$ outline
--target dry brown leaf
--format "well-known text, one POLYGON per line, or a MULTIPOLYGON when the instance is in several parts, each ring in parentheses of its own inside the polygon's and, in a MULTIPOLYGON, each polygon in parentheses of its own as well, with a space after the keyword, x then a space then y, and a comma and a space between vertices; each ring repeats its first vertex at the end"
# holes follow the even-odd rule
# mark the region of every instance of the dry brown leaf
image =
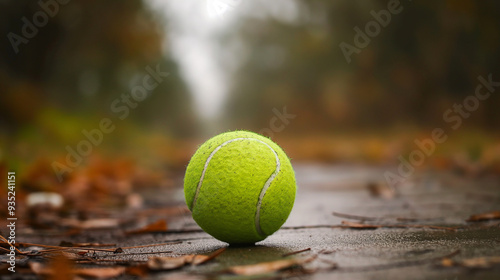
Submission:
POLYGON ((309 251, 311 251, 311 248, 308 248, 300 250, 287 253, 282 255, 282 257, 286 257, 298 254, 309 251))
POLYGON ((441 261, 441 266, 446 267, 451 267, 455 265, 455 263, 452 259, 448 258, 443 258, 441 261))
POLYGON ((205 263, 213 259, 219 255, 226 250, 226 246, 215 251, 211 254, 207 256, 203 255, 195 255, 191 261, 191 262, 193 265, 197 265, 205 263))
POLYGON ((246 275, 246 276, 270 273, 274 272, 303 264, 311 261, 313 259, 286 259, 282 260, 278 260, 269 262, 264 262, 251 265, 234 266, 229 268, 229 272, 240 275, 246 275))
POLYGON ((29 266, 30 268, 33 272, 34 273, 38 275, 48 275, 53 273, 54 272, 47 268, 45 266, 38 262, 29 262, 29 266))
POLYGON ((347 221, 342 221, 341 224, 346 226, 350 228, 361 229, 376 229, 382 227, 379 225, 372 225, 359 223, 347 221))
POLYGON ((195 265, 201 264, 207 262, 209 258, 209 256, 203 255, 195 255, 190 259, 189 258, 188 263, 195 265))
POLYGON ((147 266, 152 270, 169 270, 179 268, 187 264, 198 265, 205 263, 213 259, 219 255, 227 249, 225 247, 217 250, 208 256, 204 255, 186 255, 178 257, 152 257, 148 259, 147 266))
POLYGON ((482 257, 466 259, 461 261, 460 264, 461 265, 468 268, 489 268, 495 265, 496 265, 500 264, 500 256, 495 256, 491 257, 482 257))
POLYGON ((126 200, 127 208, 138 209, 142 208, 144 204, 144 200, 143 198, 140 194, 136 193, 132 193, 128 195, 127 194, 126 200))
POLYGON ((114 219, 105 218, 101 219, 92 219, 81 222, 80 227, 80 228, 85 229, 96 229, 111 228, 115 228, 120 225, 119 224, 119 219, 114 219))
POLYGON ((141 277, 146 277, 144 276, 148 275, 149 269, 147 265, 148 264, 141 264, 139 265, 127 267, 126 272, 129 276, 130 275, 141 277))
POLYGON ((174 257, 152 257, 148 259, 147 264, 148 268, 152 270, 170 270, 174 269, 179 268, 190 262, 193 259, 194 255, 184 255, 186 256, 174 257))
POLYGON ((162 208, 154 208, 142 210, 137 213, 138 216, 150 217, 153 216, 177 216, 185 214, 190 213, 190 210, 184 205, 175 205, 171 206, 162 208))
POLYGON ((49 259, 53 259, 55 261, 60 260, 62 256, 65 260, 76 260, 81 259, 81 254, 73 252, 62 251, 58 250, 60 251, 56 251, 48 252, 44 253, 44 256, 49 259))
POLYGON ((489 220, 500 219, 500 211, 492 211, 490 212, 489 212, 473 215, 469 217, 466 221, 469 222, 474 222, 485 221, 489 220))
POLYGON ((88 219, 90 220, 81 221, 73 219, 65 219, 61 221, 61 225, 67 226, 80 229, 101 229, 116 228, 120 223, 118 219, 102 218, 98 219, 88 219))
POLYGON ((467 268, 476 269, 483 269, 490 268, 497 265, 500 265, 500 256, 480 257, 465 259, 459 261, 455 261, 450 258, 453 256, 449 256, 442 258, 440 262, 441 266, 446 267, 450 267, 459 266, 467 268))
MULTIPOLYGON (((125 272, 125 267, 114 267, 92 268, 83 268, 73 269, 70 267, 65 266, 64 271, 65 271, 65 275, 69 276, 74 275, 78 275, 84 277, 91 277, 104 279, 105 278, 111 278, 119 276, 125 272)), ((60 278, 61 274, 61 268, 59 265, 47 266, 37 262, 30 262, 29 265, 31 269, 35 274, 56 277, 54 276, 60 277, 57 279, 65 279, 67 278, 60 278)), ((68 278, 69 279, 73 278, 68 278)))
POLYGON ((118 267, 114 267, 92 268, 82 268, 73 270, 74 273, 80 276, 84 277, 105 278, 110 278, 117 277, 124 273, 126 269, 125 267, 121 267, 117 266, 118 267))
POLYGON ((145 226, 145 227, 135 230, 127 231, 126 234, 139 234, 155 232, 162 232, 167 231, 168 225, 167 227, 167 222, 164 220, 159 220, 155 222, 145 226))
POLYGON ((377 183, 372 182, 367 185, 368 190, 371 196, 376 197, 380 197, 386 199, 390 199, 394 198, 396 194, 393 188, 389 187, 386 183, 381 182, 377 183))

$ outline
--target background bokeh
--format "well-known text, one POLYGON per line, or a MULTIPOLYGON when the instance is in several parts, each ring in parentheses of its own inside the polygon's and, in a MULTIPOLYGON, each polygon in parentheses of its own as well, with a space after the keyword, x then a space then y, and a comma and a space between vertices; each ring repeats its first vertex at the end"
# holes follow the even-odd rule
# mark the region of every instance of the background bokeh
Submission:
POLYGON ((500 82, 500 3, 496 1, 399 1, 400 13, 391 15, 390 22, 348 61, 339 46, 343 42, 354 46, 355 26, 365 30, 366 24, 374 20, 372 13, 387 9, 389 1, 298 1, 248 1, 230 0, 164 1, 157 0, 97 1, 40 1, 52 5, 42 7, 38 1, 5 1, 0 1, 0 54, 0 156, 1 170, 17 170, 22 190, 35 191, 70 189, 80 195, 94 188, 105 194, 123 194, 137 187, 178 186, 175 176, 182 173, 196 147, 209 137, 228 130, 245 129, 264 133, 280 144, 295 162, 303 161, 342 164, 398 165, 398 156, 404 157, 417 148, 413 140, 429 138, 434 128, 443 128, 449 136, 419 168, 446 170, 476 176, 500 172, 499 111, 500 89, 479 105, 455 131, 443 117, 443 113, 475 93, 479 75, 500 82), (114 102, 124 106, 123 96, 129 96, 148 74, 147 67, 169 73, 144 100, 128 106, 129 114, 122 119, 113 107, 114 102), (81 131, 99 129, 99 123, 106 118, 116 127, 73 166, 67 164, 68 149, 77 150, 79 144, 87 139, 81 131), (71 168, 59 181, 54 170, 54 161, 71 168), (31 39, 23 35, 26 24, 45 23, 41 12, 46 14, 46 23, 29 30, 31 39))

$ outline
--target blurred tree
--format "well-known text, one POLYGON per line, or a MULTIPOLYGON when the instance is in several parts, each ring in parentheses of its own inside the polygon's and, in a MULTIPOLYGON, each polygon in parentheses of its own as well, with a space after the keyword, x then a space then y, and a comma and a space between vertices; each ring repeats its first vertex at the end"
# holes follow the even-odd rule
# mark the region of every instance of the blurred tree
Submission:
POLYGON ((0 83, 2 87, 0 98, 0 125, 14 130, 24 124, 32 123, 44 107, 57 107, 66 112, 96 115, 110 115, 112 101, 124 94, 130 94, 132 88, 141 83, 140 77, 144 76, 148 65, 155 70, 157 64, 162 71, 173 73, 155 89, 149 98, 141 103, 131 116, 133 120, 148 122, 153 121, 163 123, 170 132, 187 131, 186 127, 191 127, 195 121, 191 116, 190 101, 183 82, 176 74, 176 64, 168 57, 164 56, 162 48, 165 33, 162 22, 141 0, 73 1, 7 1, 0 2, 0 32, 4 38, 0 44, 0 51, 3 55, 0 64, 0 83))
MULTIPOLYGON (((231 50, 231 45, 244 46, 240 54, 242 58, 239 69, 234 73, 233 86, 227 110, 235 127, 249 124, 247 119, 258 119, 252 129, 266 128, 272 115, 272 108, 288 107, 288 111, 298 115, 294 123, 294 130, 316 130, 327 131, 333 128, 367 127, 380 128, 401 124, 414 124, 422 126, 436 126, 443 121, 443 112, 455 103, 461 103, 465 96, 473 94, 478 83, 477 77, 493 74, 493 80, 500 80, 500 34, 497 29, 500 24, 500 1, 400 1, 401 13, 391 15, 389 24, 370 40, 369 44, 353 54, 351 63, 347 62, 339 45, 343 42, 354 44, 355 26, 364 30, 367 23, 375 20, 371 12, 387 9, 388 0, 368 1, 315 1, 296 1, 302 14, 292 22, 285 22, 276 17, 246 17, 231 36, 227 36, 223 46, 231 50)), ((487 102, 483 102, 468 122, 484 128, 498 127, 500 123, 500 114, 497 109, 500 95, 494 93, 487 102)))

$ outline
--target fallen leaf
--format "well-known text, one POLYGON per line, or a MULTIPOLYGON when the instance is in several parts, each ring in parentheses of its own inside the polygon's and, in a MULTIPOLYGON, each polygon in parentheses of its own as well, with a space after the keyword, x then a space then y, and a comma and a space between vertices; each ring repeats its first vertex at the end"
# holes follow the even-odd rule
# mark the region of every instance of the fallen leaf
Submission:
POLYGON ((33 272, 34 273, 38 275, 48 275, 53 273, 54 272, 50 270, 45 267, 45 266, 38 262, 29 262, 29 266, 30 268, 33 272))
POLYGON ((341 224, 346 226, 350 228, 361 229, 376 229, 382 227, 379 225, 374 225, 358 223, 347 221, 342 221, 341 224))
POLYGON ((386 184, 381 182, 377 183, 372 182, 367 185, 367 187, 369 192, 371 196, 376 197, 380 197, 386 199, 390 199, 394 198, 396 193, 395 193, 394 189, 390 187, 386 184))
MULTIPOLYGON (((73 275, 78 275, 84 277, 91 277, 104 279, 105 278, 111 278, 119 276, 125 272, 125 267, 121 267, 117 266, 117 267, 88 268, 83 268, 73 269, 66 271, 73 275)), ((36 262, 30 262, 29 265, 31 269, 35 274, 39 275, 43 275, 54 276, 59 275, 60 271, 54 266, 44 266, 43 264, 36 262)))
POLYGON ((279 260, 268 262, 264 262, 251 265, 234 266, 229 268, 229 272, 240 275, 250 276, 251 275, 265 274, 274 272, 286 269, 291 267, 298 266, 304 264, 313 260, 313 258, 308 259, 289 259, 279 260))
POLYGON ((196 265, 204 263, 207 261, 208 261, 209 256, 203 255, 193 255, 191 259, 189 259, 187 263, 192 263, 190 264, 196 265))
POLYGON ((85 229, 98 229, 111 228, 115 228, 120 225, 119 224, 119 220, 117 219, 101 218, 103 219, 92 219, 81 222, 80 227, 80 228, 85 229))
POLYGON ((297 254, 308 251, 312 250, 310 249, 312 248, 308 248, 300 250, 287 253, 282 255, 282 257, 286 257, 297 254))
POLYGON ((129 208, 136 209, 140 209, 144 204, 144 200, 142 196, 140 194, 136 193, 130 193, 126 198, 126 203, 129 208))
POLYGON ((219 255, 227 249, 225 247, 217 250, 208 256, 204 255, 186 255, 178 257, 152 257, 148 259, 147 265, 149 269, 154 270, 170 270, 174 269, 179 268, 187 264, 198 265, 205 263, 213 259, 219 255))
POLYGON ((142 217, 161 216, 167 216, 171 217, 174 216, 178 216, 186 214, 191 213, 189 209, 185 205, 177 205, 161 208, 154 208, 142 210, 137 213, 137 215, 142 217))
POLYGON ((152 257, 148 259, 147 264, 148 268, 152 270, 170 270, 174 269, 179 268, 190 262, 191 259, 193 259, 194 255, 184 255, 186 256, 174 257, 152 257))
POLYGON ((50 259, 59 260, 62 258, 63 258, 66 260, 76 260, 81 259, 81 256, 85 254, 82 254, 73 252, 59 251, 55 251, 51 252, 48 252, 44 253, 44 255, 45 257, 50 259))
POLYGON ((75 228, 71 228, 67 230, 64 234, 66 236, 76 236, 80 234, 81 234, 82 230, 83 229, 75 228))
POLYGON ((91 219, 83 221, 81 221, 73 219, 66 219, 61 221, 61 225, 80 229, 102 229, 115 228, 119 226, 120 222, 118 219, 104 218, 100 218, 98 219, 91 219))
MULTIPOLYGON (((306 264, 303 265, 300 270, 295 270, 297 271, 291 270, 292 275, 289 276, 293 276, 293 273, 297 272, 299 273, 297 276, 301 274, 310 274, 322 272, 326 272, 337 269, 338 268, 338 264, 337 263, 327 259, 318 259, 318 262, 310 262, 306 264)), ((286 277, 289 278, 288 274, 286 277)))
POLYGON ((203 255, 198 255, 194 256, 191 262, 193 265, 197 265, 205 263, 213 259, 219 255, 226 250, 226 246, 215 251, 211 254, 207 256, 203 255))
POLYGON ((485 221, 489 220, 500 219, 500 211, 491 211, 493 212, 489 212, 473 215, 471 216, 465 221, 470 222, 474 222, 485 221))
POLYGON ((117 266, 118 267, 114 267, 92 268, 85 268, 75 269, 73 272, 78 275, 84 277, 105 278, 110 278, 117 277, 124 273, 126 269, 125 267, 121 267, 117 266))
POLYGON ((126 234, 139 234, 155 232, 162 232, 167 231, 167 222, 164 220, 159 220, 155 222, 145 226, 145 227, 135 230, 127 231, 126 234))
POLYGON ((495 256, 491 257, 481 257, 475 258, 465 259, 459 262, 460 265, 469 268, 489 268, 495 265, 499 265, 500 263, 500 256, 495 256))
POLYGON ((453 259, 447 258, 443 258, 441 261, 441 266, 446 267, 451 267, 455 265, 455 261, 451 260, 453 259))
POLYGON ((141 265, 131 266, 126 268, 126 272, 129 276, 130 275, 141 277, 146 277, 144 276, 148 275, 149 269, 147 265, 148 264, 139 264, 141 265))

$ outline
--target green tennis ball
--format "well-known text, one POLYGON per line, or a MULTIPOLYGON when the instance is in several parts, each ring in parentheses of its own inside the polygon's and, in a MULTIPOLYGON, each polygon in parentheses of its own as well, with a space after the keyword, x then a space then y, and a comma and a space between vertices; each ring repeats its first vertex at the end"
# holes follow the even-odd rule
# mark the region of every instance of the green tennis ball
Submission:
POLYGON ((191 159, 187 168, 184 180, 184 190, 187 206, 191 211, 194 219, 203 230, 219 240, 232 244, 250 244, 263 240, 281 227, 291 212, 295 200, 296 188, 295 175, 289 159, 280 147, 268 138, 248 131, 233 131, 218 135, 205 142, 195 153, 191 159))

